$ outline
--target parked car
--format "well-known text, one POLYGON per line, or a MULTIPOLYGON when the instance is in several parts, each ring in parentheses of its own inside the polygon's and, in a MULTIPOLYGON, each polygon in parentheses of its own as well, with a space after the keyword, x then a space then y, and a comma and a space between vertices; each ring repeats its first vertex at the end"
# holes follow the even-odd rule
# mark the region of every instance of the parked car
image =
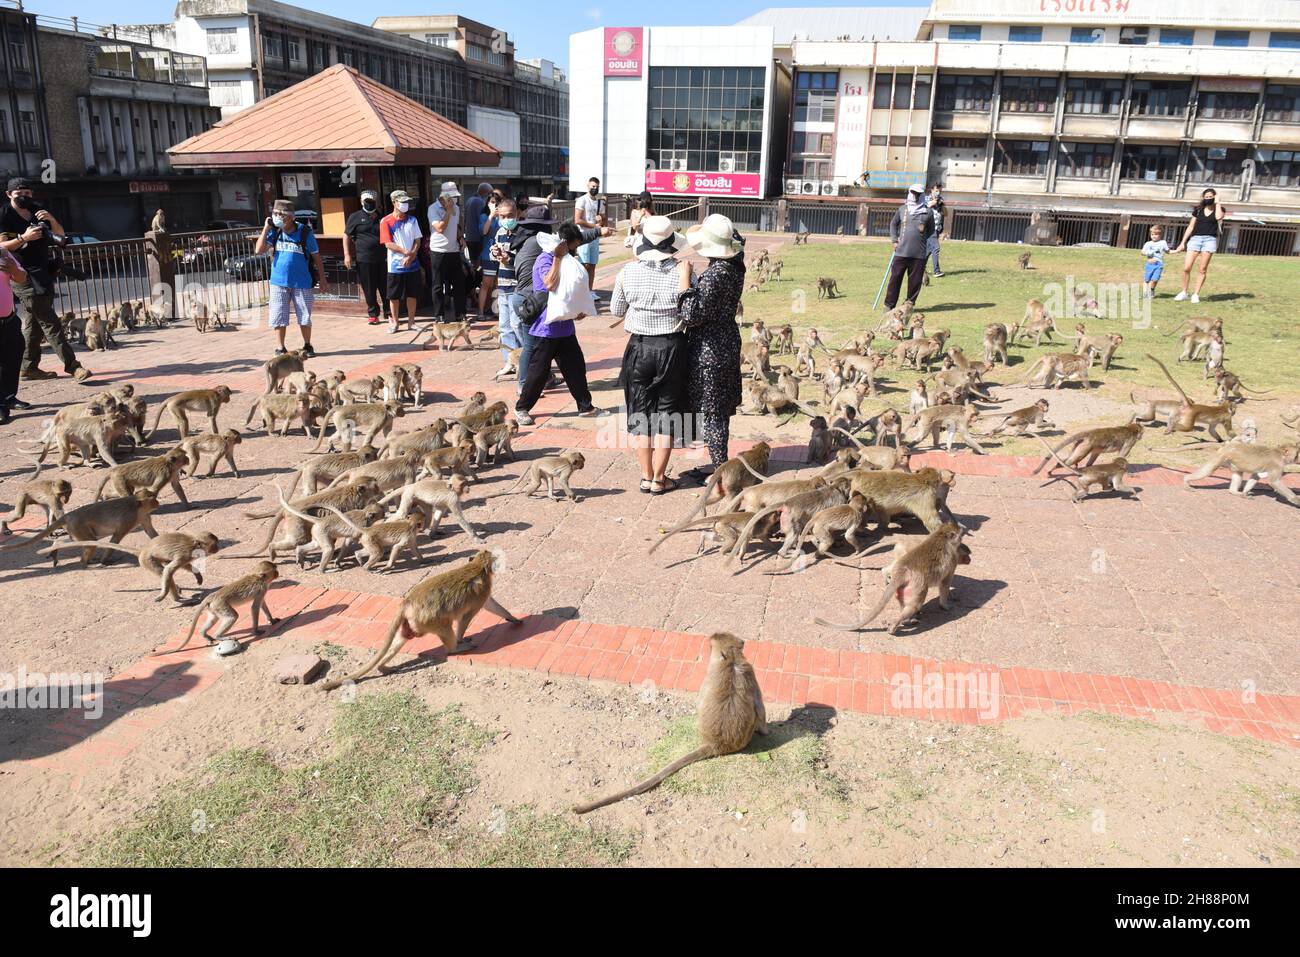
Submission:
POLYGON ((244 221, 224 220, 217 220, 208 222, 204 225, 204 229, 211 231, 242 229, 256 230, 258 228, 252 224, 244 221))
POLYGON ((226 274, 237 281, 259 281, 268 279, 270 274, 272 254, 268 251, 260 254, 251 254, 228 257, 225 261, 224 266, 226 274))

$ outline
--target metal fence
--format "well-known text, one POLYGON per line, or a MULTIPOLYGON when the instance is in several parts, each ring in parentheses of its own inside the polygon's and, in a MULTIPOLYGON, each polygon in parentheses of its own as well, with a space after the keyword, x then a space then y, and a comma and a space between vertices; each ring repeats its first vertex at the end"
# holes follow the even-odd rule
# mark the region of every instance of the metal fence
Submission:
POLYGON ((253 254, 259 230, 239 229, 170 234, 170 253, 178 290, 191 296, 202 295, 210 308, 230 311, 264 303, 269 299, 270 253, 253 254))
POLYGON ((1099 213, 1071 213, 1056 215, 1057 234, 1062 244, 1069 246, 1083 244, 1115 245, 1119 234, 1120 220, 1118 215, 1099 213))
POLYGON ((1125 246, 1129 249, 1141 249, 1150 238, 1151 227, 1157 225, 1163 227, 1163 237, 1172 247, 1178 245, 1182 230, 1187 221, 1186 217, 1178 218, 1151 216, 1135 216, 1131 218, 1125 246))
POLYGON ((1297 227, 1287 227, 1250 224, 1243 224, 1237 228, 1236 248, 1229 248, 1228 251, 1243 255, 1290 256, 1300 254, 1300 249, 1297 244, 1297 227))
POLYGON ((949 236, 954 239, 961 240, 1000 242, 1013 243, 1022 241, 1030 224, 1031 216, 1029 212, 1002 210, 970 209, 954 208, 951 223, 948 228, 949 236))
POLYGON ((824 203, 814 203, 793 201, 788 203, 788 216, 786 224, 786 231, 795 233, 808 232, 820 234, 844 235, 852 236, 857 235, 858 204, 824 203))
POLYGON ((69 244, 62 252, 63 268, 59 274, 54 308, 60 314, 65 312, 86 313, 95 310, 106 311, 122 301, 151 298, 147 252, 144 239, 129 239, 86 244, 69 244))

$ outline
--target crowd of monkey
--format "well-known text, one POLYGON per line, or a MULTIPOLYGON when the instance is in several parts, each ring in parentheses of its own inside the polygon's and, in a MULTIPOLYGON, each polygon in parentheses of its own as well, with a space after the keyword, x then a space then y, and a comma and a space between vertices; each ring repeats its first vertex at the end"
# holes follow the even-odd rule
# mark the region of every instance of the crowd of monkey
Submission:
MULTIPOLYGON (((425 579, 406 593, 379 650, 358 670, 321 684, 326 691, 385 670, 410 639, 435 634, 450 655, 465 649, 468 626, 483 609, 509 623, 520 621, 492 597, 496 559, 465 512, 465 497, 484 470, 514 456, 519 427, 506 406, 476 391, 456 413, 411 430, 395 430, 395 421, 424 406, 423 371, 418 363, 400 363, 368 378, 310 369, 304 352, 288 352, 265 362, 265 389, 251 404, 241 430, 220 427, 219 418, 235 392, 223 384, 179 392, 156 403, 148 430, 146 402, 126 383, 59 410, 40 437, 18 447, 35 464, 7 518, 20 521, 32 505, 44 509, 44 526, 24 536, 0 521, 6 552, 32 547, 57 567, 60 553, 79 550, 81 567, 127 553, 158 583, 155 601, 195 609, 186 638, 161 656, 189 647, 196 631, 211 645, 225 638, 247 606, 255 635, 276 623, 266 599, 284 558, 327 575, 349 559, 372 573, 427 564, 420 538, 436 538, 446 518, 480 548, 468 562, 425 579), (236 451, 244 441, 281 442, 294 428, 316 443, 283 483, 269 482, 269 504, 243 514, 267 524, 257 545, 234 555, 213 535, 158 531, 152 517, 169 488, 183 508, 190 508, 184 483, 213 477, 222 466, 239 479, 236 451), (259 559, 255 571, 187 600, 176 574, 183 571, 202 589, 207 558, 259 559), (93 500, 70 508, 75 489, 67 479, 42 474, 53 451, 57 469, 102 467, 93 500), (174 443, 145 454, 167 417, 177 434, 174 443), (138 547, 121 543, 138 528, 146 537, 138 547)), ((1042 300, 1030 299, 1020 322, 989 324, 968 351, 906 302, 832 349, 816 330, 750 323, 741 354, 746 414, 808 419, 807 471, 775 472, 771 444, 762 440, 715 469, 691 510, 649 545, 649 553, 682 532, 701 532, 697 557, 712 547, 738 572, 771 541, 783 563, 769 574, 793 574, 835 558, 841 544, 858 557, 904 520, 920 522, 925 534, 900 538, 882 571, 882 594, 858 622, 814 621, 827 628, 863 632, 897 600, 891 635, 915 626, 932 591, 947 610, 958 566, 972 563, 967 530, 948 505, 958 477, 950 469, 912 466, 922 443, 951 452, 958 438, 975 455, 987 454, 979 438, 1030 435, 1045 447, 1035 473, 1071 485, 1075 503, 1100 492, 1134 497, 1128 457, 1150 425, 1163 425, 1164 434, 1205 432, 1211 440, 1160 450, 1174 455, 1210 447, 1211 456, 1184 477, 1185 485, 1227 470, 1233 495, 1247 495, 1262 481, 1292 506, 1300 503, 1283 478, 1300 470, 1300 415, 1282 421, 1298 434, 1272 446, 1233 428, 1237 407, 1267 393, 1250 388, 1226 368, 1223 320, 1190 317, 1168 335, 1182 335, 1178 362, 1205 363, 1202 382, 1215 381, 1214 399, 1194 402, 1163 361, 1148 354, 1177 394, 1136 398, 1128 422, 1073 431, 1048 444, 1050 401, 1028 396, 1020 407, 1004 408, 1017 390, 1058 390, 1073 382, 1088 390, 1111 368, 1125 337, 1075 324, 1072 351, 1048 352, 1008 381, 1012 347, 1069 342, 1042 300), (896 407, 880 394, 905 392, 907 405, 896 407), (883 406, 869 417, 862 410, 867 398, 883 406)), ((573 809, 581 814, 648 790, 691 762, 741 750, 767 729, 762 696, 739 637, 715 633, 699 705, 701 747, 631 789, 573 809)), ((531 459, 517 484, 503 493, 581 501, 570 482, 586 463, 581 452, 567 451, 531 459)), ((74 339, 92 349, 114 345, 113 332, 168 320, 139 300, 64 321, 74 339)), ((752 265, 753 289, 781 280, 783 264, 764 251, 752 265)), ((225 326, 226 317, 195 299, 187 308, 198 332, 225 326)), ((473 348, 468 322, 436 332, 444 352, 461 339, 473 348)), ((821 277, 817 298, 842 296, 835 279, 821 277)), ((1095 302, 1079 299, 1073 315, 1101 318, 1095 302)), ((1019 269, 1031 269, 1028 252, 1017 258, 1019 269)))

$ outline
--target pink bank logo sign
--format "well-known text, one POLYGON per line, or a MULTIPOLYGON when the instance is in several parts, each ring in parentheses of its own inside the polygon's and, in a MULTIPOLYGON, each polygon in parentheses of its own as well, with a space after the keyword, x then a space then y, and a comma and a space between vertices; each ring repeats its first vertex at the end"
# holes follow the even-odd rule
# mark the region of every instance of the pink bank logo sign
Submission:
POLYGON ((604 35, 605 59, 605 77, 638 77, 642 76, 643 54, 643 27, 626 27, 624 28, 605 28, 604 35))
POLYGON ((761 196, 761 182, 759 174, 742 174, 702 172, 680 172, 656 170, 646 173, 646 189, 653 193, 677 193, 687 195, 749 196, 756 197, 761 196))

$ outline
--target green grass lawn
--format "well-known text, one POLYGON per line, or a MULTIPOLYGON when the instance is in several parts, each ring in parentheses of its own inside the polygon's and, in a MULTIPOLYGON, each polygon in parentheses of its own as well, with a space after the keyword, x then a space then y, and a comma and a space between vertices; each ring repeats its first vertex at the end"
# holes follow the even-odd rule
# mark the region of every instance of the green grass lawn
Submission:
MULTIPOLYGON (((1104 384, 1101 396, 1127 402, 1128 385, 1169 388, 1161 373, 1142 353, 1150 352, 1166 362, 1193 399, 1211 395, 1200 365, 1176 364, 1181 340, 1165 337, 1187 316, 1215 316, 1225 320, 1226 366, 1252 388, 1300 392, 1296 377, 1300 346, 1300 259, 1216 255, 1199 305, 1172 301, 1181 283, 1181 257, 1170 254, 1157 299, 1151 304, 1149 329, 1129 318, 1057 318, 1059 329, 1072 338, 1075 322, 1083 321, 1090 334, 1119 332, 1126 337, 1109 374, 1094 367, 1104 384)), ((1143 262, 1140 252, 1109 249, 1038 248, 989 243, 946 242, 940 257, 947 275, 923 288, 916 308, 925 314, 927 332, 946 327, 970 358, 982 358, 982 331, 989 322, 1019 322, 1029 298, 1064 300, 1065 284, 1133 284, 1135 296, 1141 283, 1143 262), (1014 260, 1024 250, 1032 251, 1034 269, 1022 272, 1014 260)), ((773 257, 784 260, 783 280, 744 294, 746 324, 760 317, 769 325, 791 323, 799 333, 814 325, 833 346, 878 323, 882 309, 871 309, 890 255, 889 244, 881 242, 845 242, 782 247, 773 257), (817 301, 815 280, 822 275, 837 279, 842 298, 817 301), (807 310, 797 310, 802 295, 807 310)), ((1025 345, 1011 348, 1011 369, 989 377, 995 382, 1019 378, 1042 353, 1070 351, 1066 342, 1035 348, 1025 345)), ((881 370, 891 379, 910 384, 916 377, 905 372, 891 375, 892 363, 881 370)))

